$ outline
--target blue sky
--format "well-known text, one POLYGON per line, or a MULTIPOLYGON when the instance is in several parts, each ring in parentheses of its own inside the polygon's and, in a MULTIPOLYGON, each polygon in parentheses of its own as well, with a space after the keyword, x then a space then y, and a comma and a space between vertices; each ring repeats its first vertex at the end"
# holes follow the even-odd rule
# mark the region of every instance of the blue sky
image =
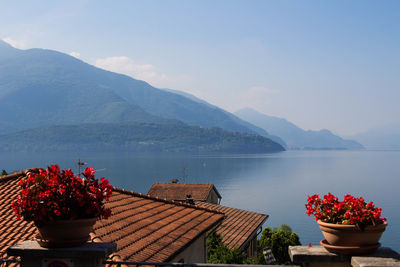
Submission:
POLYGON ((91 64, 147 81, 156 87, 176 89, 188 92, 229 111, 250 107, 269 115, 283 117, 306 129, 329 129, 339 134, 346 135, 364 131, 371 128, 400 121, 400 1, 253 1, 249 0, 241 1, 149 1, 6 1, 0 0, 0 38, 22 49, 37 47, 58 50, 75 56, 91 64))

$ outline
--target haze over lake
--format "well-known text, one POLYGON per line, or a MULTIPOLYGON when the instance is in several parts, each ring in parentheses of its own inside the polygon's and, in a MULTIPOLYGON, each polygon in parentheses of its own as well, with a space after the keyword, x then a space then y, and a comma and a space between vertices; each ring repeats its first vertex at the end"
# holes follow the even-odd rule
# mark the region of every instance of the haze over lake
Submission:
POLYGON ((171 154, 138 154, 104 153, 89 154, 79 153, 14 153, 0 154, 0 169, 5 169, 9 172, 34 167, 45 167, 50 164, 57 163, 63 168, 71 168, 76 172, 78 157, 98 170, 97 177, 103 176, 109 179, 112 185, 145 194, 153 182, 167 182, 176 177, 182 182, 214 183, 222 196, 222 205, 256 211, 271 215, 264 226, 278 226, 282 223, 287 223, 298 233, 303 244, 311 243, 317 245, 323 236, 313 218, 307 217, 304 206, 307 196, 316 193, 322 195, 330 192, 342 198, 347 193, 364 197, 367 201, 372 201, 383 210, 383 216, 387 217, 389 225, 381 240, 381 244, 400 251, 400 201, 397 197, 400 186, 400 151, 286 151, 281 153, 242 155, 208 155, 204 156, 171 154))

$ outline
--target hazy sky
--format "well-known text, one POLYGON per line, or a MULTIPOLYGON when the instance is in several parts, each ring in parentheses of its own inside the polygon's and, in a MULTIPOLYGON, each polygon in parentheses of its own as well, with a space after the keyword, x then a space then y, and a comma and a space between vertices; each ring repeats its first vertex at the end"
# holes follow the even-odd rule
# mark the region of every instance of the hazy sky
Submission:
POLYGON ((251 107, 266 114, 285 118, 305 129, 329 129, 337 133, 345 135, 363 131, 377 126, 400 121, 400 0, 369 1, 365 0, 355 1, 250 1, 215 1, 167 1, 131 1, 36 1, 0 0, 0 38, 19 48, 26 49, 36 47, 58 50, 75 56, 91 64, 144 80, 157 87, 176 89, 191 93, 230 112, 245 107, 251 107))

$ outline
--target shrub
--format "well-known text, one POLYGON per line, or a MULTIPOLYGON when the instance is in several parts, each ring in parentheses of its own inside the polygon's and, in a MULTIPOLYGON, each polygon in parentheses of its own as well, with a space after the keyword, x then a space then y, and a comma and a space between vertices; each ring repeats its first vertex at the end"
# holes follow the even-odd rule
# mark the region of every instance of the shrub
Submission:
POLYGON ((230 249, 222 243, 222 237, 215 232, 213 232, 207 236, 207 257, 209 263, 222 264, 254 264, 254 261, 245 254, 246 253, 241 252, 237 249, 230 249))
POLYGON ((290 262, 290 259, 288 251, 289 246, 301 245, 298 235, 291 230, 290 226, 286 225, 287 224, 282 224, 280 228, 275 228, 272 230, 268 227, 263 230, 262 235, 259 241, 259 251, 258 255, 259 263, 264 264, 266 263, 262 252, 263 248, 270 248, 278 264, 285 264, 290 262))

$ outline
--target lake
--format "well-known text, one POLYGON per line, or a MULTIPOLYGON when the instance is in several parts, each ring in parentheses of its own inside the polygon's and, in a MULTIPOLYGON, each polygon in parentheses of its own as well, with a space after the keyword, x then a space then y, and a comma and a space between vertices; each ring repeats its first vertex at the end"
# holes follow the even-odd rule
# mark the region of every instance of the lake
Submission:
POLYGON ((303 244, 319 244, 322 235, 314 219, 306 215, 304 206, 308 195, 317 193, 321 195, 331 192, 341 198, 348 193, 365 198, 367 202, 372 201, 383 210, 383 216, 387 217, 389 225, 381 240, 382 245, 400 251, 400 198, 395 197, 399 194, 400 184, 400 151, 288 151, 279 153, 255 155, 191 155, 106 153, 93 155, 86 153, 62 153, 26 154, 16 153, 0 154, 0 170, 5 168, 8 172, 35 167, 45 167, 50 164, 57 163, 63 168, 71 168, 76 172, 78 157, 98 170, 97 177, 103 176, 109 179, 112 185, 145 194, 153 182, 167 182, 176 177, 182 182, 213 183, 222 195, 221 204, 264 213, 270 216, 263 227, 274 227, 284 223, 289 224, 296 233, 298 233, 303 244))

